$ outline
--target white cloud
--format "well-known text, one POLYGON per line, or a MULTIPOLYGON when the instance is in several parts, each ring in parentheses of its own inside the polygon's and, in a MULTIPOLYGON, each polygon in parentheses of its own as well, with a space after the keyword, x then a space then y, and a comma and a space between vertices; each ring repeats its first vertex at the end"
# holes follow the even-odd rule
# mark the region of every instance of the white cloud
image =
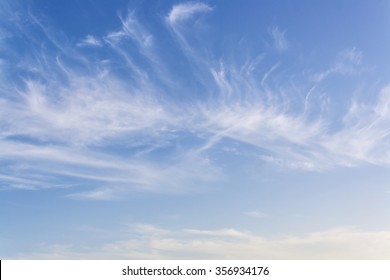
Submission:
POLYGON ((136 89, 128 89, 113 77, 107 77, 103 79, 73 78, 72 85, 68 87, 57 84, 55 99, 52 92, 53 88, 33 81, 27 81, 26 91, 21 94, 21 99, 16 102, 4 100, 0 103, 1 110, 4 117, 2 123, 8 127, 5 133, 12 135, 26 135, 47 141, 56 141, 79 145, 98 143, 110 138, 137 133, 144 133, 149 130, 155 133, 164 129, 169 123, 174 122, 174 117, 169 114, 167 110, 155 101, 153 97, 138 93, 136 89), (12 115, 14 118, 6 118, 6 115, 12 115))
POLYGON ((66 196, 69 198, 79 200, 94 200, 99 201, 108 200, 112 200, 117 198, 117 194, 115 194, 113 190, 109 188, 105 188, 107 189, 96 189, 92 191, 86 192, 73 193, 69 195, 66 196))
MULTIPOLYGON (((245 63, 239 64, 241 57, 230 59, 203 55, 192 43, 193 35, 184 28, 184 22, 214 9, 203 3, 193 2, 173 6, 165 20, 189 59, 191 77, 199 88, 206 89, 201 98, 197 89, 181 85, 176 73, 165 71, 163 54, 156 51, 159 42, 136 18, 132 11, 120 18, 121 26, 100 38, 89 35, 80 40, 80 45, 108 47, 107 53, 114 51, 119 59, 112 55, 97 62, 83 55, 82 50, 70 46, 67 41, 30 14, 31 20, 47 41, 37 40, 29 29, 7 31, 7 36, 20 33, 25 34, 31 54, 23 56, 23 61, 16 61, 14 71, 22 69, 28 73, 21 81, 2 78, 0 104, 0 180, 8 188, 31 190, 54 188, 67 188, 68 198, 90 200, 105 200, 128 196, 134 190, 171 193, 199 192, 224 179, 223 168, 215 165, 210 155, 223 138, 251 145, 256 152, 249 154, 264 161, 289 168, 312 170, 364 164, 390 165, 390 87, 368 93, 378 98, 371 102, 353 100, 336 121, 322 111, 321 104, 310 104, 321 82, 330 75, 353 75, 361 73, 363 54, 356 47, 340 52, 330 69, 316 75, 314 87, 311 81, 301 87, 311 91, 295 91, 282 74, 283 63, 266 61, 267 55, 255 55, 253 59, 245 57, 245 63), (317 117, 310 116, 307 112, 310 106, 318 113, 317 117), (185 102, 177 101, 174 96, 183 88, 180 96, 185 102), (129 50, 126 39, 136 47, 129 50), (44 48, 48 41, 52 50, 44 48)), ((353 229, 339 229, 298 236, 266 237, 259 234, 232 229, 209 230, 201 229, 162 229, 152 225, 137 225, 127 236, 107 244, 94 245, 80 252, 76 244, 50 246, 30 258, 182 258, 274 258, 278 259, 317 258, 390 258, 389 231, 361 231, 353 229)), ((277 26, 268 30, 276 50, 287 51, 290 45, 284 33, 277 26)), ((0 61, 0 73, 7 73, 12 65, 6 55, 0 61)), ((263 212, 249 211, 241 214, 256 218, 267 217, 263 212)))
POLYGON ((199 192, 205 191, 202 186, 222 180, 222 175, 220 170, 207 160, 199 155, 189 154, 183 154, 179 157, 172 159, 170 163, 164 162, 160 163, 141 158, 118 155, 102 152, 94 152, 89 149, 76 147, 46 146, 18 143, 2 140, 0 144, 0 162, 7 162, 4 168, 7 168, 8 175, 0 175, 0 180, 7 182, 8 189, 13 188, 35 190, 51 188, 69 188, 67 198, 93 200, 108 200, 117 199, 135 190, 162 193, 176 193, 199 192), (68 183, 62 183, 64 177, 68 183))
POLYGON ((131 229, 128 234, 134 237, 127 239, 123 239, 119 241, 79 250, 76 245, 54 245, 49 247, 47 243, 40 253, 19 255, 15 258, 42 259, 175 259, 284 259, 290 260, 301 259, 388 259, 390 255, 390 231, 363 231, 351 228, 339 228, 318 232, 309 233, 304 235, 291 235, 268 238, 255 233, 241 231, 234 229, 206 230, 183 229, 175 230, 169 230, 150 225, 140 225, 131 229))
POLYGON ((144 28, 135 17, 134 12, 129 11, 125 17, 120 16, 120 18, 122 25, 119 30, 110 32, 106 35, 105 40, 109 41, 111 44, 115 44, 119 43, 122 39, 126 38, 130 38, 134 40, 141 48, 146 48, 152 46, 153 42, 153 35, 148 32, 144 28))
MULTIPOLYGON (((203 56, 199 54, 199 51, 194 45, 195 42, 199 42, 194 35, 194 30, 199 27, 199 21, 194 22, 190 25, 183 24, 188 22, 195 17, 195 15, 202 13, 211 12, 213 8, 204 3, 198 2, 189 2, 175 5, 172 8, 165 18, 167 25, 173 33, 184 55, 194 62, 194 68, 198 68, 195 65, 201 62, 208 63, 203 56)), ((201 76, 201 73, 193 73, 201 76)))
MULTIPOLYGON (((162 55, 156 51, 154 38, 135 17, 133 11, 120 18, 121 24, 118 30, 108 31, 103 39, 87 36, 84 42, 94 45, 106 42, 105 47, 119 55, 126 67, 124 77, 110 67, 114 62, 107 58, 104 63, 89 60, 79 49, 72 49, 61 41, 35 18, 37 25, 55 46, 60 45, 65 56, 58 56, 56 51, 37 52, 17 66, 35 71, 17 87, 9 81, 3 86, 0 101, 0 160, 13 160, 7 167, 8 176, 1 179, 16 187, 36 189, 40 186, 67 187, 52 178, 60 176, 91 182, 89 189, 74 190, 70 197, 82 199, 111 199, 134 188, 150 191, 178 192, 196 189, 196 185, 208 185, 223 177, 223 171, 209 157, 212 149, 218 147, 220 140, 227 139, 251 145, 259 150, 253 156, 264 161, 289 168, 312 170, 369 163, 390 166, 389 140, 390 90, 386 87, 379 92, 377 101, 368 104, 355 100, 350 108, 345 108, 343 123, 336 123, 329 116, 321 113, 321 104, 310 104, 319 83, 310 87, 310 99, 302 97, 300 105, 298 99, 304 92, 296 92, 280 73, 283 64, 272 62, 268 68, 261 65, 266 55, 255 55, 253 60, 246 56, 242 65, 235 59, 217 58, 203 59, 186 40, 184 29, 176 28, 180 22, 191 19, 196 14, 211 11, 212 8, 202 3, 187 3, 174 6, 166 17, 167 22, 178 38, 179 45, 190 50, 191 75, 200 88, 209 89, 204 94, 207 98, 198 98, 197 92, 185 87, 182 96, 191 96, 183 103, 171 97, 179 88, 176 75, 165 70, 162 55), (191 136, 195 143, 189 142, 165 157, 153 157, 153 150, 176 147, 176 141, 181 142, 183 133, 191 136), (143 59, 134 59, 134 48, 130 52, 124 44, 118 44, 124 38, 130 38, 137 46, 143 59), (314 119, 306 112, 310 105, 320 113, 314 119), (123 149, 124 155, 110 151, 113 146, 123 149), (20 172, 20 162, 25 162, 24 168, 30 172, 20 172), (73 63, 67 63, 67 56, 73 56, 73 63), (42 175, 38 179, 28 175, 33 173, 42 175), (153 72, 158 74, 156 79, 151 78, 153 72)), ((361 66, 363 54, 355 48, 340 52, 332 69, 330 73, 342 75, 352 73, 361 66)), ((275 27, 268 30, 281 50, 288 45, 282 31, 275 27)), ((4 71, 5 62, 0 64, 0 70, 4 71)))
POLYGON ((268 32, 271 36, 273 41, 273 46, 276 50, 281 52, 284 51, 288 50, 290 44, 286 38, 285 33, 285 31, 281 31, 277 26, 273 26, 273 27, 268 28, 268 32))
POLYGON ((371 107, 359 102, 345 114, 343 126, 336 130, 329 130, 328 120, 322 117, 316 120, 308 120, 305 115, 295 115, 279 109, 277 105, 266 105, 262 102, 255 102, 251 103, 239 102, 222 103, 213 107, 203 107, 203 113, 207 121, 204 129, 208 130, 214 135, 211 139, 212 147, 220 139, 227 137, 242 142, 247 143, 267 150, 272 154, 262 156, 263 160, 291 168, 310 169, 319 169, 341 165, 350 166, 366 163, 381 165, 390 165, 389 143, 390 133, 388 128, 390 121, 390 89, 386 87, 381 90, 377 101, 371 107))
POLYGON ((0 189, 7 190, 15 189, 24 190, 36 190, 52 188, 71 188, 72 186, 71 184, 61 183, 56 183, 48 182, 50 178, 45 177, 41 176, 37 176, 37 174, 25 175, 16 174, 12 176, 7 174, 0 174, 0 181, 5 183, 0 188, 0 189))
POLYGON ((269 216, 269 215, 265 213, 260 211, 255 210, 253 211, 249 211, 243 212, 244 215, 255 218, 265 218, 269 216))
POLYGON ((380 165, 390 165, 389 143, 390 135, 389 125, 390 121, 390 112, 389 108, 390 100, 390 87, 388 86, 381 89, 376 101, 370 105, 358 101, 353 102, 350 109, 343 119, 343 127, 338 131, 332 134, 326 135, 323 139, 322 145, 326 148, 328 152, 337 155, 338 159, 353 164, 358 164, 363 162, 380 165))
POLYGON ((315 169, 319 168, 324 163, 318 162, 321 158, 317 158, 316 153, 318 152, 322 153, 321 148, 318 148, 318 138, 322 135, 324 127, 321 121, 310 121, 302 116, 295 116, 279 109, 277 105, 273 106, 267 106, 259 100, 250 102, 242 101, 244 102, 235 101, 228 103, 225 102, 211 106, 203 107, 201 110, 204 118, 201 129, 207 131, 212 135, 209 140, 205 145, 204 149, 208 149, 214 147, 222 138, 228 138, 264 149, 270 152, 272 156, 263 156, 262 159, 273 163, 280 164, 289 168, 315 169))
POLYGON ((188 3, 183 3, 175 5, 172 8, 168 14, 166 18, 169 24, 173 25, 181 21, 183 21, 189 19, 198 13, 202 13, 212 11, 212 8, 206 4, 199 2, 190 2, 188 3))
MULTIPOLYGON (((390 92, 388 85, 373 93, 378 99, 367 103, 355 98, 351 94, 351 106, 338 113, 343 116, 339 124, 340 116, 335 119, 328 113, 322 112, 329 102, 329 97, 325 98, 317 95, 320 85, 316 84, 310 88, 309 92, 302 100, 300 107, 293 107, 294 95, 288 91, 295 91, 291 86, 284 89, 283 77, 278 74, 278 63, 265 72, 260 83, 248 76, 247 72, 239 71, 242 67, 236 64, 230 64, 224 61, 219 61, 219 67, 211 67, 210 71, 215 83, 214 97, 206 104, 202 104, 197 108, 202 114, 196 113, 201 120, 197 122, 200 130, 207 131, 210 135, 202 150, 207 150, 216 146, 224 137, 256 146, 269 152, 259 156, 262 160, 289 168, 293 168, 309 170, 317 170, 339 166, 354 166, 362 164, 390 165, 390 157, 388 141, 390 134, 388 128, 390 120, 390 92), (312 117, 307 108, 316 109, 317 117, 312 117)), ((333 74, 343 75, 355 73, 362 63, 362 53, 355 48, 340 52, 333 74)))
POLYGON ((303 144, 310 142, 310 138, 317 136, 321 129, 321 124, 317 123, 306 123, 306 120, 300 117, 295 117, 285 113, 278 111, 271 107, 267 108, 261 102, 252 104, 235 104, 213 108, 209 111, 204 111, 210 123, 210 128, 223 131, 223 135, 239 140, 260 146, 275 143, 279 140, 283 141, 287 141, 292 143, 303 144))
POLYGON ((81 42, 76 45, 81 47, 84 46, 90 46, 97 47, 102 46, 102 42, 98 39, 91 35, 87 35, 81 42))

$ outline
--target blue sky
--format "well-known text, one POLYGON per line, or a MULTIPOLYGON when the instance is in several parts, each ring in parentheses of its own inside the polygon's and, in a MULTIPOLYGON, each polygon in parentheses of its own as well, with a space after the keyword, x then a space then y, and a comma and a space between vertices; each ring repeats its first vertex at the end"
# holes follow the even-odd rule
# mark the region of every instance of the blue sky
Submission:
POLYGON ((241 259, 313 259, 390 258, 390 53, 390 4, 386 1, 205 1, 73 1, 0 1, 0 209, 2 213, 0 232, 0 258, 87 259, 241 259))

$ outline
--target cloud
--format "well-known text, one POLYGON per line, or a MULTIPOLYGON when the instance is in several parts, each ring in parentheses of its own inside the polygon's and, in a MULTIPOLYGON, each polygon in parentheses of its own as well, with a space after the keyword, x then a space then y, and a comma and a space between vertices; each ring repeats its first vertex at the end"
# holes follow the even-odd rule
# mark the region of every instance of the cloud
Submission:
POLYGON ((388 127, 390 120, 390 87, 386 86, 380 90, 377 100, 370 106, 361 102, 353 102, 348 113, 344 116, 342 129, 324 138, 323 146, 330 152, 338 155, 340 159, 344 159, 352 163, 366 162, 379 165, 390 165, 390 154, 388 153, 390 134, 388 127))
POLYGON ((20 99, 16 102, 4 100, 0 104, 4 116, 3 123, 9 128, 4 133, 11 135, 25 135, 46 141, 65 142, 75 145, 83 145, 101 142, 107 139, 149 130, 156 132, 160 130, 174 118, 161 106, 149 96, 138 94, 136 89, 132 92, 124 87, 119 81, 115 81, 115 77, 108 77, 99 80, 95 78, 79 78, 74 77, 70 86, 57 85, 56 94, 54 98, 51 94, 52 87, 32 81, 26 81, 26 90, 21 94, 20 99), (13 119, 7 119, 4 115, 13 115, 13 119))
POLYGON ((191 18, 192 17, 196 14, 198 13, 202 13, 212 11, 212 8, 206 4, 199 2, 191 2, 187 3, 183 3, 175 5, 172 8, 168 14, 166 18, 169 24, 174 25, 181 22, 191 18))
POLYGON ((318 74, 314 75, 314 79, 318 82, 322 81, 328 77, 335 74, 342 75, 357 75, 362 72, 364 68, 362 67, 363 59, 363 53, 355 47, 347 49, 342 51, 338 54, 336 59, 332 66, 328 69, 318 74))
POLYGON ((98 39, 91 35, 87 35, 81 42, 76 45, 81 47, 85 46, 89 46, 98 47, 102 46, 102 42, 98 39))
POLYGON ((288 50, 290 45, 285 35, 285 31, 281 31, 277 26, 273 26, 273 27, 268 28, 268 32, 272 39, 274 49, 281 52, 288 50))
POLYGON ((167 25, 177 41, 178 45, 185 56, 188 57, 190 62, 194 68, 194 74, 199 75, 201 78, 202 74, 200 73, 195 73, 196 69, 200 66, 199 63, 207 63, 204 56, 196 46, 200 44, 204 44, 203 40, 198 38, 198 34, 196 34, 195 30, 199 30, 199 21, 194 22, 190 25, 186 25, 189 21, 195 17, 195 15, 202 14, 207 12, 211 12, 213 8, 204 3, 198 2, 189 2, 175 5, 172 8, 165 18, 167 25))
POLYGON ((92 247, 85 247, 81 250, 75 245, 68 244, 64 245, 59 244, 50 246, 46 243, 39 253, 17 255, 12 258, 31 259, 285 259, 289 260, 300 259, 361 259, 365 260, 376 259, 388 259, 390 250, 389 231, 364 231, 351 228, 338 228, 301 235, 288 235, 270 238, 258 234, 232 229, 206 230, 185 229, 171 230, 157 227, 153 225, 135 225, 127 234, 134 237, 92 247))
MULTIPOLYGON (((320 170, 342 166, 354 166, 365 164, 383 165, 388 166, 390 162, 387 143, 389 138, 388 126, 389 122, 389 89, 386 85, 372 93, 377 97, 368 103, 351 94, 350 104, 337 113, 337 118, 327 109, 329 102, 338 102, 332 96, 322 96, 320 82, 311 86, 306 96, 301 92, 295 92, 296 96, 303 96, 301 102, 294 101, 294 88, 282 81, 288 78, 281 74, 280 64, 275 64, 269 70, 265 69, 259 82, 252 78, 253 72, 242 71, 240 65, 220 60, 217 67, 213 65, 209 70, 214 80, 214 98, 206 104, 198 106, 203 120, 199 121, 200 129, 210 132, 210 137, 202 149, 207 150, 217 146, 222 139, 226 138, 252 145, 266 151, 259 156, 263 161, 289 168, 294 168, 308 170, 320 170), (315 108, 316 116, 310 113, 315 108)), ((337 62, 332 70, 334 75, 354 75, 361 68, 363 54, 355 48, 339 52, 337 62)), ((244 65, 248 64, 247 60, 244 65)))
MULTIPOLYGON (((110 48, 124 58, 131 80, 122 77, 110 67, 113 63, 114 58, 95 61, 84 55, 84 50, 70 50, 68 45, 60 47, 64 54, 76 54, 71 60, 66 56, 58 56, 56 47, 62 43, 34 16, 30 15, 48 41, 53 42, 52 49, 45 49, 40 52, 33 52, 21 65, 35 75, 28 75, 22 79, 20 84, 16 87, 13 80, 8 79, 0 97, 0 161, 3 165, 2 170, 7 174, 0 177, 7 189, 18 188, 33 190, 48 188, 70 188, 67 197, 74 199, 104 200, 115 199, 136 189, 143 191, 177 193, 192 191, 203 191, 201 185, 219 180, 221 176, 220 171, 204 156, 189 148, 179 153, 168 153, 162 160, 155 151, 172 149, 175 139, 183 132, 187 131, 185 115, 186 109, 164 99, 159 83, 151 78, 151 72, 134 62, 137 58, 123 46, 112 41, 101 47, 110 48)), ((113 40, 115 34, 129 38, 138 44, 140 51, 163 81, 165 73, 159 67, 152 49, 146 51, 144 47, 151 47, 152 37, 135 18, 134 14, 130 12, 124 17, 120 17, 122 25, 119 30, 110 32, 102 39, 113 40)), ((102 40, 89 35, 81 41, 85 44, 102 44, 102 40)), ((1 69, 7 71, 8 64, 2 62, 1 69)), ((32 33, 26 26, 23 32, 32 33)), ((33 44, 34 39, 26 45, 33 44)))
MULTIPOLYGON (((317 149, 317 138, 323 134, 326 126, 322 119, 309 119, 303 112, 299 113, 291 108, 289 97, 284 96, 280 90, 267 81, 275 78, 271 76, 277 74, 275 66, 265 72, 260 82, 244 71, 237 70, 237 66, 226 63, 221 65, 219 69, 211 68, 211 73, 215 82, 215 98, 208 102, 199 106, 199 130, 207 131, 211 136, 202 149, 206 150, 215 147, 222 139, 227 138, 269 151, 273 157, 282 159, 273 161, 275 163, 279 160, 290 163, 285 166, 305 167, 305 169, 315 169, 313 154, 317 149)), ((263 159, 267 158, 267 161, 271 162, 267 154, 263 159)))
MULTIPOLYGON (((105 49, 103 57, 96 53, 93 59, 85 54, 85 49, 72 47, 66 38, 59 36, 30 13, 28 18, 36 24, 31 26, 17 25, 7 27, 10 34, 28 34, 27 39, 18 42, 32 51, 21 59, 17 55, 4 57, 0 62, 0 73, 21 73, 2 82, 0 101, 0 160, 3 165, 1 180, 10 188, 38 189, 47 188, 69 188, 68 197, 80 199, 114 199, 135 189, 147 191, 179 193, 198 190, 200 185, 208 187, 225 177, 223 167, 211 156, 213 151, 219 149, 224 139, 246 144, 237 154, 251 154, 251 158, 287 168, 314 170, 364 164, 390 165, 389 143, 390 101, 389 86, 372 92, 377 99, 369 103, 356 99, 338 113, 338 119, 323 110, 326 105, 316 94, 321 88, 321 81, 331 74, 342 76, 360 72, 363 55, 356 47, 339 52, 332 68, 315 81, 308 79, 297 89, 288 82, 290 75, 281 62, 274 61, 265 54, 246 55, 228 58, 211 53, 206 57, 191 41, 196 39, 180 24, 200 13, 208 12, 213 9, 204 3, 186 3, 173 6, 166 18, 168 25, 166 32, 172 31, 180 47, 187 52, 188 64, 181 73, 165 70, 170 68, 159 48, 159 42, 136 18, 135 12, 128 11, 124 16, 119 16, 120 23, 117 29, 104 31, 101 38, 88 35, 78 41, 105 49), (180 74, 188 75, 196 86, 192 87, 176 77, 180 74), (244 153, 248 145, 256 152, 244 153), (66 178, 70 184, 60 183, 66 178), (317 113, 311 116, 309 109, 317 113)), ((268 30, 281 50, 288 44, 282 31, 276 26, 268 30)))
MULTIPOLYGON (((390 163, 390 86, 384 85, 369 89, 364 99, 346 92, 334 94, 323 89, 324 80, 332 75, 340 77, 361 75, 364 69, 362 52, 354 47, 340 51, 328 69, 313 76, 300 76, 295 80, 298 72, 307 73, 307 69, 294 69, 293 73, 268 53, 249 53, 221 43, 221 49, 235 54, 227 58, 206 45, 190 25, 198 15, 212 11, 212 7, 200 2, 191 2, 172 6, 157 34, 147 29, 132 10, 119 15, 118 27, 100 32, 103 36, 84 35, 76 40, 77 44, 70 44, 66 36, 29 12, 26 21, 16 19, 0 29, 1 48, 5 51, 0 63, 0 189, 33 191, 61 188, 63 197, 81 200, 111 200, 127 198, 135 191, 176 194, 204 192, 226 180, 229 174, 224 157, 232 153, 243 157, 244 163, 260 161, 290 169, 315 170, 370 164, 389 167, 390 163), (177 47, 184 53, 187 61, 177 59, 177 47), (329 104, 339 104, 337 113, 329 109, 329 104), (217 160, 215 151, 222 152, 217 160), (21 56, 18 48, 26 50, 21 56), (164 36, 165 43, 157 39, 164 36), (76 48, 87 46, 100 48, 76 48)), ((348 228, 335 229, 307 234, 269 237, 235 228, 209 229, 178 228, 174 229, 159 228, 155 225, 136 225, 112 242, 81 246, 77 244, 46 244, 37 253, 14 256, 19 258, 142 259, 163 259, 197 258, 208 259, 352 259, 369 259, 390 258, 389 231, 365 231, 348 228)), ((290 44, 283 30, 272 26, 268 31, 276 51, 288 51, 290 44)), ((266 218, 267 214, 255 210, 240 213, 252 218, 266 218)))
MULTIPOLYGON (((0 99, 0 124, 3 128, 0 135, 4 139, 1 143, 4 149, 1 154, 20 159, 40 159, 47 163, 52 160, 75 165, 86 163, 88 165, 94 160, 105 157, 101 153, 93 157, 89 151, 90 146, 99 146, 104 147, 114 142, 121 146, 125 145, 129 147, 141 145, 143 141, 154 142, 154 146, 158 147, 160 141, 165 141, 165 136, 157 137, 160 133, 165 134, 170 128, 175 126, 175 118, 152 98, 135 92, 131 92, 112 77, 106 79, 86 78, 78 78, 72 77, 72 86, 64 86, 56 84, 56 93, 54 98, 51 86, 31 81, 26 82, 26 90, 22 92, 17 100, 0 99), (76 156, 74 160, 68 155, 80 154, 85 156, 76 156), (93 160, 89 161, 90 156, 93 160)), ((113 162, 118 162, 118 158, 110 158, 113 162)), ((97 170, 86 172, 91 174, 97 170)), ((101 169, 97 174, 103 174, 101 169)), ((102 166, 103 169, 110 166, 102 166)))
POLYGON ((265 153, 261 158, 266 161, 291 168, 308 169, 319 169, 340 166, 352 166, 367 163, 378 165, 390 165, 389 142, 390 134, 388 127, 390 120, 389 113, 390 95, 389 87, 385 87, 380 90, 377 101, 370 106, 359 102, 353 104, 350 109, 344 116, 341 126, 335 130, 329 130, 329 120, 323 118, 311 120, 307 119, 305 115, 294 115, 275 106, 267 106, 262 102, 239 102, 223 103, 203 108, 203 113, 207 121, 204 128, 214 135, 208 147, 214 146, 220 139, 227 138, 253 145, 271 152, 270 156, 265 153))
POLYGON ((69 198, 79 200, 87 200, 104 201, 117 199, 117 196, 111 188, 108 188, 104 189, 96 189, 92 191, 86 192, 73 193, 66 196, 69 198))
POLYGON ((271 107, 267 108, 261 102, 252 104, 240 103, 224 106, 218 106, 208 109, 207 107, 204 112, 209 122, 209 129, 212 130, 222 131, 223 136, 260 146, 262 145, 266 146, 275 144, 279 141, 285 141, 290 143, 303 144, 309 143, 311 138, 316 136, 321 130, 321 123, 306 123, 306 119, 299 117, 295 117, 271 107))
POLYGON ((211 184, 220 181, 222 177, 220 170, 206 159, 197 155, 183 154, 178 158, 173 159, 171 163, 151 161, 145 158, 138 158, 134 156, 114 155, 108 152, 96 152, 89 149, 76 147, 63 147, 55 145, 46 146, 18 143, 2 140, 0 144, 2 148, 0 154, 0 162, 4 162, 2 169, 8 173, 0 176, 0 180, 6 183, 7 189, 16 189, 37 190, 59 188, 68 188, 66 197, 73 199, 88 200, 108 200, 119 199, 134 191, 142 191, 160 193, 176 193, 201 192, 205 191, 202 186, 211 184))
POLYGON ((21 176, 20 174, 16 174, 12 176, 5 174, 0 174, 0 182, 2 182, 2 186, 0 188, 2 190, 18 189, 19 190, 30 190, 30 191, 43 189, 54 188, 70 188, 74 185, 63 183, 48 183, 48 178, 43 177, 36 174, 28 176, 21 176))
POLYGON ((146 48, 152 46, 153 42, 153 36, 148 32, 144 28, 135 17, 134 12, 128 11, 125 17, 120 16, 120 18, 122 25, 121 29, 114 31, 110 32, 106 35, 105 40, 106 40, 113 44, 117 44, 118 43, 125 38, 131 38, 135 42, 142 48, 146 48))

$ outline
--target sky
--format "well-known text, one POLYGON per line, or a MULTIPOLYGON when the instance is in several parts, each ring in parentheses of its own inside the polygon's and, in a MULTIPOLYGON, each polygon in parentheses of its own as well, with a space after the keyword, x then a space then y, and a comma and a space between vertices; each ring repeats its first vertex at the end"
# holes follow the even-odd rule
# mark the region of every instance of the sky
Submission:
POLYGON ((211 1, 115 1, 48 0, 12 1, 0 0, 0 212, 0 259, 390 259, 390 1, 301 1, 283 0, 211 1))

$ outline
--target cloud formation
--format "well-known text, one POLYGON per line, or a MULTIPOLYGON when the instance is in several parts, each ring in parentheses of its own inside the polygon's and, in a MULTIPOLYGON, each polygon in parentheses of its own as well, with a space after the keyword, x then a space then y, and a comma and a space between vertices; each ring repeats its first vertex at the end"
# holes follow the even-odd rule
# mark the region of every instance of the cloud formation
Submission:
POLYGON ((192 2, 194 3, 188 2, 190 3, 183 3, 175 5, 172 8, 168 14, 166 18, 169 24, 173 25, 182 21, 189 19, 196 14, 199 13, 209 12, 212 11, 212 8, 206 4, 201 2, 192 2))
POLYGON ((290 44, 286 38, 285 33, 285 31, 281 31, 277 26, 273 26, 268 29, 268 33, 269 33, 271 37, 273 42, 273 46, 275 49, 276 50, 282 52, 288 50, 290 44))
POLYGON ((360 74, 363 70, 362 63, 363 65, 363 53, 355 47, 347 49, 340 52, 337 56, 332 66, 327 70, 322 72, 315 75, 314 78, 318 83, 330 76, 334 74, 346 76, 351 75, 356 75, 360 74))
POLYGON ((309 259, 330 260, 357 259, 369 260, 388 259, 390 247, 389 232, 385 231, 364 231, 351 228, 338 228, 306 234, 301 236, 293 235, 271 238, 264 237, 258 234, 231 229, 207 230, 184 229, 178 230, 170 230, 150 225, 140 224, 134 226, 128 234, 134 237, 102 245, 97 248, 85 248, 81 250, 71 244, 64 245, 60 244, 41 249, 39 253, 19 255, 15 258, 42 259, 225 259, 229 260, 240 259, 302 260, 309 259))
POLYGON ((89 46, 96 47, 102 46, 102 42, 98 39, 91 35, 87 35, 81 42, 77 44, 77 45, 81 47, 85 46, 89 46))
MULTIPOLYGON (((349 45, 353 40, 342 40, 321 48, 298 25, 286 26, 273 16, 271 28, 265 10, 258 10, 250 17, 249 6, 222 1, 215 6, 205 2, 185 2, 170 6, 165 2, 153 7, 142 2, 126 8, 118 1, 108 4, 103 1, 77 3, 88 17, 88 23, 82 18, 68 18, 72 11, 69 4, 60 12, 55 4, 35 2, 28 6, 18 1, 7 3, 0 3, 0 192, 4 194, 2 207, 11 214, 5 224, 19 223, 18 227, 1 227, 1 251, 8 254, 7 258, 80 259, 261 259, 373 259, 389 257, 389 229, 377 230, 387 218, 386 171, 390 165, 390 82, 377 66, 368 45, 349 45), (290 217, 310 210, 310 215, 297 224, 290 217), (305 233, 305 228, 317 228, 323 222, 329 230, 305 233), (356 220, 360 228, 336 227, 356 220), (231 14, 242 20, 233 24, 231 14), (75 216, 79 205, 85 213, 75 216), (31 227, 38 224, 35 234, 30 234, 31 227), (375 219, 362 220, 375 212, 375 219), (282 227, 284 232, 270 236, 266 232, 277 233, 282 227)), ((323 28, 325 38, 333 38, 334 34, 315 22, 312 29, 323 28)))
POLYGON ((141 24, 138 21, 135 16, 134 12, 128 11, 125 17, 120 16, 120 20, 122 24, 122 28, 116 31, 109 32, 104 39, 112 44, 118 44, 122 39, 127 38, 131 38, 135 42, 142 48, 146 48, 151 46, 153 42, 153 36, 145 30, 141 24))
MULTIPOLYGON (((338 102, 334 95, 320 92, 329 75, 358 75, 364 66, 363 53, 354 47, 339 52, 330 68, 317 75, 305 77, 301 85, 296 86, 287 81, 289 74, 280 61, 272 61, 265 53, 227 57, 204 51, 207 47, 198 48, 197 39, 183 23, 202 13, 210 12, 215 9, 200 1, 175 5, 166 15, 164 29, 187 59, 182 66, 186 71, 174 71, 166 61, 154 34, 144 26, 133 10, 120 15, 117 29, 104 31, 102 36, 85 35, 73 46, 66 38, 57 35, 30 12, 27 16, 34 25, 23 25, 7 26, 10 34, 19 32, 27 35, 19 42, 17 38, 3 38, 5 45, 17 42, 30 49, 21 60, 8 48, 9 58, 0 60, 1 73, 20 73, 2 83, 0 101, 0 159, 4 165, 2 179, 10 186, 35 189, 39 186, 67 187, 81 184, 75 179, 88 181, 92 189, 72 192, 68 198, 105 199, 116 197, 115 193, 134 187, 150 191, 180 191, 196 184, 197 180, 211 184, 224 177, 222 168, 209 156, 220 147, 220 142, 225 139, 255 147, 254 159, 289 168, 320 170, 344 166, 354 166, 363 164, 390 165, 389 143, 390 97, 388 86, 371 90, 374 97, 369 104, 354 97, 335 117, 329 109, 329 102, 338 102), (187 71, 186 78, 196 85, 190 87, 175 77, 187 71), (55 176, 73 178, 74 182, 65 186, 55 176), (30 174, 40 174, 40 178, 21 174, 21 161, 30 174), (89 51, 97 51, 90 57, 89 51)), ((268 30, 278 51, 286 51, 289 45, 284 32, 276 26, 268 30)))

